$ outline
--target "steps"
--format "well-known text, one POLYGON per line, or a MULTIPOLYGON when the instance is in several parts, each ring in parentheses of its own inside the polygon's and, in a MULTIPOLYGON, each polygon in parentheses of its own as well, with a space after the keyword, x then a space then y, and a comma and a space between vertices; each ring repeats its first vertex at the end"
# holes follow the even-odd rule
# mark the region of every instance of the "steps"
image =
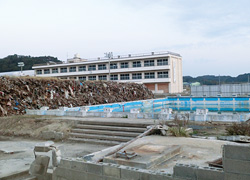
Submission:
POLYGON ((117 122, 89 121, 78 121, 77 125, 71 131, 69 140, 78 142, 94 144, 109 145, 113 146, 114 145, 118 145, 118 144, 127 142, 131 140, 139 135, 144 132, 149 124, 140 123, 126 122, 117 122))

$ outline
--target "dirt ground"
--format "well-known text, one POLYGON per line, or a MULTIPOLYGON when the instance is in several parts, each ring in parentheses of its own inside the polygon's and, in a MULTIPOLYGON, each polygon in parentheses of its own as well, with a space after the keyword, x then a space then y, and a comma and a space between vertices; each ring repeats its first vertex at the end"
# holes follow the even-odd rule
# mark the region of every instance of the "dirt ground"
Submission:
MULTIPOLYGON (((20 137, 32 139, 41 139, 40 135, 42 131, 49 131, 64 132, 64 139, 68 139, 68 135, 76 120, 79 120, 79 118, 67 117, 44 116, 30 115, 20 115, 18 116, 0 117, 0 136, 13 137, 20 137)), ((189 121, 187 126, 193 128, 194 132, 193 135, 204 136, 219 136, 227 134, 226 129, 231 123, 219 123, 199 122, 195 122, 189 121)), ((100 120, 100 118, 91 118, 91 120, 100 120)), ((84 120, 88 120, 88 118, 84 118, 84 120)))
POLYGON ((36 116, 24 115, 20 115, 18 116, 0 117, 0 136, 15 137, 21 137, 35 139, 41 139, 40 135, 42 131, 50 131, 63 132, 64 134, 64 138, 66 139, 71 129, 74 124, 74 121, 64 120, 58 119, 48 116, 36 116))

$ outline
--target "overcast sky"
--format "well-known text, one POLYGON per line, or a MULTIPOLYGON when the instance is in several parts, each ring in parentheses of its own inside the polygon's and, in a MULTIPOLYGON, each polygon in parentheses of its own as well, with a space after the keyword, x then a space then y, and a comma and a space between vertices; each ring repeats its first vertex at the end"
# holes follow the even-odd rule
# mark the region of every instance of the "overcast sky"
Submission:
POLYGON ((104 56, 104 52, 112 51, 114 55, 118 55, 158 51, 171 51, 181 54, 183 58, 183 74, 192 76, 205 75, 230 75, 234 76, 244 73, 250 73, 250 0, 0 0, 0 58, 13 54, 37 56, 50 55, 65 61, 67 57, 71 58, 75 53, 79 53, 82 58, 92 58, 104 56))

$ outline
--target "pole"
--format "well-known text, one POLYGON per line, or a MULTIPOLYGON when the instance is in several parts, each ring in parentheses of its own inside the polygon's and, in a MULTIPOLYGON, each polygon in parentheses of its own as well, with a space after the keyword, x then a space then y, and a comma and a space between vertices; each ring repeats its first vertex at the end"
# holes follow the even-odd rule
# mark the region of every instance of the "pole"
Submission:
POLYGON ((221 93, 221 86, 220 77, 220 73, 219 76, 219 83, 220 95, 221 93))
POLYGON ((110 57, 109 60, 109 82, 111 80, 110 73, 110 57))

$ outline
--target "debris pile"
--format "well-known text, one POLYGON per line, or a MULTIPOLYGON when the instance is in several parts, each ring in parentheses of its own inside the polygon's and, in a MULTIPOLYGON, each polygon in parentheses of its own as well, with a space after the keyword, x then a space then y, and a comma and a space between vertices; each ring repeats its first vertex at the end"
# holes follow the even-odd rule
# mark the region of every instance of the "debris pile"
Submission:
POLYGON ((24 114, 26 109, 39 109, 43 106, 47 106, 51 109, 56 109, 61 106, 72 107, 91 105, 104 104, 109 103, 131 101, 147 99, 153 98, 152 92, 146 88, 143 84, 127 83, 122 83, 110 81, 83 81, 65 80, 42 78, 18 77, 19 78, 11 77, 0 77, 0 116, 4 116, 18 114, 24 114))

